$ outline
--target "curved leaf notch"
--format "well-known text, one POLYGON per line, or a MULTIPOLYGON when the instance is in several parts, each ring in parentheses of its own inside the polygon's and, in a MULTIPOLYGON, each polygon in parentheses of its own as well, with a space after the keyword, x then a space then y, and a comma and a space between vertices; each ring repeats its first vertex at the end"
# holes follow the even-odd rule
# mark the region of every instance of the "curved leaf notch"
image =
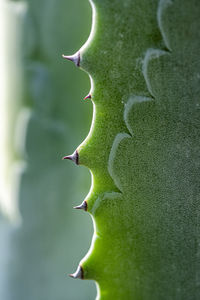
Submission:
POLYGON ((78 59, 78 65, 90 74, 92 83, 90 94, 94 109, 91 131, 86 139, 77 149, 79 163, 88 167, 92 174, 92 186, 89 194, 80 208, 87 209, 94 221, 94 236, 90 250, 73 276, 86 279, 94 279, 98 284, 98 299, 196 299, 200 297, 199 215, 198 188, 199 161, 198 148, 200 138, 199 129, 200 62, 199 58, 200 36, 200 2, 196 0, 189 1, 183 0, 128 0, 124 1, 114 0, 93 0, 92 4, 94 15, 92 34, 89 40, 74 57, 78 59))

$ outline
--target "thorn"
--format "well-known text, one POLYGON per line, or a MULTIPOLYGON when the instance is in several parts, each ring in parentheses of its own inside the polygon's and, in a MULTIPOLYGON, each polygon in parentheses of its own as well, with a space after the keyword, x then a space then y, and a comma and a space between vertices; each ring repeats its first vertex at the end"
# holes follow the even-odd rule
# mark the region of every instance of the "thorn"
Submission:
POLYGON ((77 149, 73 154, 68 156, 64 156, 62 159, 64 160, 65 159, 71 160, 77 164, 78 166, 79 164, 79 157, 77 149))
POLYGON ((72 207, 75 209, 81 209, 85 211, 87 211, 87 203, 85 200, 78 206, 72 207))
POLYGON ((69 275, 69 276, 75 279, 84 279, 83 272, 83 268, 79 265, 76 271, 74 272, 76 273, 70 274, 69 275))
POLYGON ((91 94, 88 94, 85 98, 84 96, 84 100, 89 99, 93 98, 92 97, 91 94))
POLYGON ((62 55, 62 57, 75 63, 75 64, 78 68, 80 65, 80 52, 76 52, 78 53, 73 54, 75 55, 69 56, 62 55))

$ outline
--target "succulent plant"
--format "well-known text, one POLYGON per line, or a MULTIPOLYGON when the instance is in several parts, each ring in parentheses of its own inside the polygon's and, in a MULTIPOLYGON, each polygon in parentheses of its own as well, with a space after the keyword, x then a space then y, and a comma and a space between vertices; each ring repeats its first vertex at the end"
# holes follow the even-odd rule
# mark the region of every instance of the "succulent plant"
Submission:
POLYGON ((97 299, 137 299, 196 299, 200 298, 199 203, 199 132, 200 62, 199 58, 200 40, 200 1, 172 0, 92 0, 93 22, 91 34, 87 42, 74 56, 66 57, 89 74, 91 81, 91 90, 88 95, 93 104, 93 119, 90 131, 87 137, 71 156, 65 157, 90 168, 92 180, 90 192, 80 207, 91 214, 94 225, 94 234, 90 250, 80 263, 72 278, 92 279, 97 282, 98 292, 97 299))

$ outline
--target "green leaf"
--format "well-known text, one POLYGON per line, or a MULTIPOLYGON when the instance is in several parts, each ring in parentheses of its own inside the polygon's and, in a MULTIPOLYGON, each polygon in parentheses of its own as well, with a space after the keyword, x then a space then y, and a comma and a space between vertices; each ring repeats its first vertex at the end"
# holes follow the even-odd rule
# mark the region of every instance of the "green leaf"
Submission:
POLYGON ((189 1, 130 1, 92 1, 94 17, 95 15, 91 38, 80 50, 80 66, 88 72, 92 78, 92 99, 94 107, 93 123, 88 137, 78 148, 80 164, 88 166, 92 173, 93 183, 86 201, 94 222, 94 234, 91 248, 81 263, 84 278, 97 280, 98 288, 98 299, 196 299, 200 296, 199 283, 199 143, 199 129, 200 62, 199 58, 200 38, 200 2, 195 0, 189 1))

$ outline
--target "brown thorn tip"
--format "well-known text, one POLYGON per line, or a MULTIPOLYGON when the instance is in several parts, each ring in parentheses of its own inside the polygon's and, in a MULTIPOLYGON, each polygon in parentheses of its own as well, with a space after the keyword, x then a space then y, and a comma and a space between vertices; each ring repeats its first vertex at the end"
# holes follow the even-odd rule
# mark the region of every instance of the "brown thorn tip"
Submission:
POLYGON ((70 274, 69 275, 69 276, 75 279, 84 279, 83 272, 83 268, 79 265, 76 271, 74 272, 76 273, 70 274))
POLYGON ((62 160, 67 159, 71 159, 70 156, 64 156, 62 159, 62 160))
POLYGON ((66 156, 63 157, 62 160, 66 159, 71 160, 77 164, 78 166, 79 162, 79 155, 77 149, 72 155, 66 156))
POLYGON ((69 56, 62 55, 62 57, 75 63, 75 65, 79 67, 80 65, 80 52, 76 52, 78 53, 73 54, 75 55, 69 56))
POLYGON ((87 203, 88 202, 84 201, 78 206, 72 207, 75 209, 81 209, 85 211, 87 211, 87 203))
POLYGON ((88 94, 85 98, 84 96, 84 100, 89 99, 93 98, 92 97, 91 94, 88 94))

